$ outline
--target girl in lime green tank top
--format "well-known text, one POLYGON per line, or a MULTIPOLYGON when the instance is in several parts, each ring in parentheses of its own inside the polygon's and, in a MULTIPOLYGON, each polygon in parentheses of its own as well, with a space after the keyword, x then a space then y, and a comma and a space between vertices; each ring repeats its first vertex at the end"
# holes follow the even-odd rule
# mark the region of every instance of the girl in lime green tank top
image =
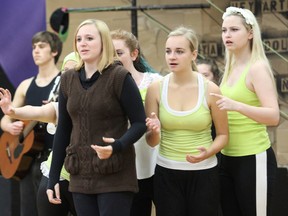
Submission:
POLYGON ((277 164, 266 129, 266 125, 277 125, 279 121, 279 111, 276 91, 273 78, 273 74, 267 58, 266 58, 262 44, 260 28, 254 15, 250 10, 233 7, 229 7, 223 15, 222 32, 222 39, 226 49, 226 62, 224 75, 221 85, 221 89, 223 96, 214 94, 217 99, 217 104, 220 109, 228 111, 229 133, 229 144, 221 151, 220 168, 221 196, 223 215, 243 216, 248 215, 262 216, 271 215, 271 199, 273 192, 272 188, 275 181, 277 164))
POLYGON ((147 143, 151 146, 155 146, 159 144, 159 152, 154 177, 155 203, 157 216, 172 216, 181 215, 191 216, 195 215, 208 216, 218 215, 219 197, 218 171, 217 160, 215 154, 223 148, 228 140, 228 128, 227 115, 226 111, 222 111, 217 107, 215 97, 209 94, 214 93, 221 94, 219 87, 214 83, 209 81, 197 72, 197 68, 195 62, 197 55, 198 41, 195 32, 191 29, 184 27, 179 27, 170 33, 166 42, 166 61, 171 73, 165 76, 162 81, 152 83, 148 88, 145 103, 145 107, 147 116, 146 123, 148 130, 146 134, 147 143), (212 119, 215 124, 216 130, 216 138, 212 141, 211 132, 211 127, 212 119))

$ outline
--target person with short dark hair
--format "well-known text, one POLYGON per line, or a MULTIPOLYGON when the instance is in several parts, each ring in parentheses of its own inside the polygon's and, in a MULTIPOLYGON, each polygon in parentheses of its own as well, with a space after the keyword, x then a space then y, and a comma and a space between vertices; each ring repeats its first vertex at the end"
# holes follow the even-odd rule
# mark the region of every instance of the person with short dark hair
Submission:
MULTIPOLYGON (((59 79, 60 72, 56 65, 59 57, 62 51, 62 43, 57 35, 48 31, 43 31, 35 34, 32 39, 32 55, 35 63, 38 67, 38 71, 36 76, 27 79, 21 82, 17 88, 13 100, 13 107, 21 107, 25 105, 40 106, 47 102, 53 95, 53 89, 59 79)), ((34 143, 41 144, 42 149, 34 157, 26 176, 20 181, 20 202, 21 216, 37 216, 37 193, 42 174, 40 170, 40 163, 46 160, 52 148, 53 140, 53 135, 50 135, 46 130, 46 124, 39 122, 34 128, 34 143)), ((16 136, 20 134, 25 127, 24 122, 11 118, 6 114, 1 120, 1 126, 2 130, 16 136)))
MULTIPOLYGON (((70 215, 76 216, 76 212, 74 206, 72 195, 68 190, 69 180, 70 178, 68 173, 63 166, 60 177, 60 186, 62 201, 61 205, 57 205, 51 204, 48 200, 46 193, 47 186, 52 156, 52 151, 47 160, 42 162, 41 165, 42 176, 37 195, 37 203, 38 213, 40 216, 61 215, 65 216, 70 215)), ((15 119, 28 120, 34 120, 48 123, 47 127, 47 131, 51 134, 55 133, 58 117, 58 101, 54 101, 41 106, 34 106, 28 105, 21 107, 14 108, 11 101, 11 92, 7 89, 0 88, 0 105, 2 110, 4 114, 9 116, 15 119)), ((77 65, 78 61, 77 57, 73 51, 67 55, 64 59, 61 68, 63 73, 70 69, 72 69, 77 65)))

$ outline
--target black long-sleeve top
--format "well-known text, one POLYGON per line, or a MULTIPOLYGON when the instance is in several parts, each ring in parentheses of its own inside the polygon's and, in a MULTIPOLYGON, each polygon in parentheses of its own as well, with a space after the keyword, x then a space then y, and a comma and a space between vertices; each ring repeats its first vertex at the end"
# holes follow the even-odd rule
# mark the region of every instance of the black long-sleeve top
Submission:
MULTIPOLYGON (((118 139, 116 139, 112 146, 113 150, 113 154, 120 151, 124 150, 137 141, 142 135, 146 131, 145 118, 146 118, 143 105, 139 91, 136 84, 131 75, 132 74, 127 74, 124 81, 120 99, 120 103, 128 118, 130 123, 130 127, 124 135, 118 139)), ((58 182, 60 174, 61 169, 64 161, 66 148, 70 142, 70 137, 73 125, 69 114, 67 110, 67 97, 66 99, 61 91, 59 93, 59 114, 60 112, 59 119, 57 129, 55 136, 53 147, 53 156, 49 178, 48 188, 53 189, 54 185, 58 182)), ((84 89, 88 89, 98 80, 99 76, 99 72, 95 72, 93 76, 88 80, 86 78, 84 69, 80 70, 79 77, 81 84, 84 89)))

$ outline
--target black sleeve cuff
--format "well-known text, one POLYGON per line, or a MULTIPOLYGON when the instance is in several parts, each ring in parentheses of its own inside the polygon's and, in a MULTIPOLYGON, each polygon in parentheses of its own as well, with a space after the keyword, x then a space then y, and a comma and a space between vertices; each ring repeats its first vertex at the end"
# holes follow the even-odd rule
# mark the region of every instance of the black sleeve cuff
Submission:
POLYGON ((112 145, 112 150, 113 150, 112 154, 118 153, 122 151, 122 142, 121 144, 120 140, 115 140, 115 141, 112 145))

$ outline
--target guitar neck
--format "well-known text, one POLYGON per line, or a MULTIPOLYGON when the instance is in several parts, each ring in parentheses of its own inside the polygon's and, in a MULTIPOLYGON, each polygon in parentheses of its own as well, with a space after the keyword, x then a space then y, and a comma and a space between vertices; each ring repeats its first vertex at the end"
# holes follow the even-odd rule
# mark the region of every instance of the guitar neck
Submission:
POLYGON ((39 121, 30 121, 25 127, 22 133, 23 138, 24 138, 31 132, 38 122, 39 121))

